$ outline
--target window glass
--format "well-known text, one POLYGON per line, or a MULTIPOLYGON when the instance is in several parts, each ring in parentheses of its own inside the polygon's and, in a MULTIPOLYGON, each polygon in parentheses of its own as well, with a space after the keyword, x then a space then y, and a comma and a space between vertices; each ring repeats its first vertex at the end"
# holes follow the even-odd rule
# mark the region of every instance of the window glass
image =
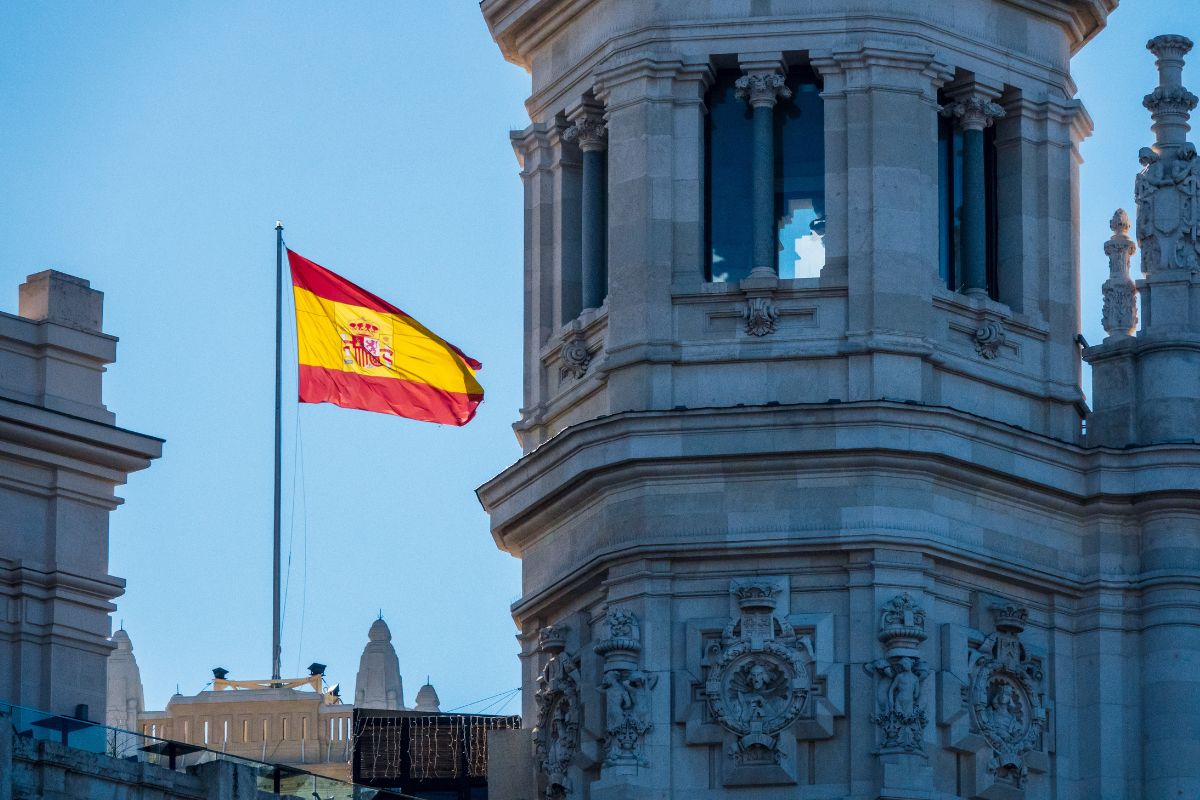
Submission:
MULTIPOLYGON (((964 156, 962 132, 954 117, 940 117, 938 142, 939 242, 939 273, 948 288, 955 291, 961 288, 965 267, 962 261, 963 160, 964 156)), ((984 170, 986 233, 985 253, 987 261, 985 268, 988 295, 993 299, 998 299, 997 250, 997 201, 996 132, 994 124, 984 130, 984 170)), ((939 101, 942 106, 952 101, 942 96, 939 101)))
POLYGON ((720 70, 707 94, 707 109, 705 132, 706 279, 715 282, 737 281, 749 274, 752 258, 752 223, 751 194, 753 134, 749 104, 735 94, 735 82, 741 75, 740 70, 720 70))
POLYGON ((777 268, 780 278, 817 277, 825 262, 823 234, 825 222, 823 105, 820 95, 820 86, 814 73, 808 68, 792 68, 786 80, 793 97, 779 103, 775 110, 775 207, 778 254, 777 268))

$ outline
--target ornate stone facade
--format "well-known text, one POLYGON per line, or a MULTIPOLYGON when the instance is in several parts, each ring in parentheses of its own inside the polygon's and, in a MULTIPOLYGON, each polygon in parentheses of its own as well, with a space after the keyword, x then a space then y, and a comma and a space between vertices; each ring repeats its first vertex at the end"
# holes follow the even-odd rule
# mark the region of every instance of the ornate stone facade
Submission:
MULTIPOLYGON (((1090 397, 1081 386, 1078 212, 1079 145, 1091 129, 1070 77, 1070 56, 1103 27, 1112 0, 1062 3, 998 0, 945 4, 773 0, 769 3, 571 3, 569 14, 548 0, 484 0, 481 8, 505 57, 531 70, 530 127, 516 134, 526 188, 527 376, 518 433, 525 455, 478 491, 499 547, 523 560, 522 597, 512 607, 521 635, 528 719, 544 658, 534 641, 547 622, 570 620, 585 679, 580 743, 570 769, 571 790, 592 798, 843 798, 1028 800, 1200 796, 1200 769, 1174 755, 1200 747, 1190 709, 1200 705, 1200 678, 1168 667, 1176 653, 1199 654, 1200 526, 1200 272, 1162 268, 1139 283, 1143 328, 1084 351, 1098 368, 1090 397), (540 181, 571 164, 543 143, 584 108, 602 111, 606 125, 607 296, 603 304, 562 312, 577 229, 600 218, 540 181), (792 153, 773 133, 803 106, 814 126, 800 149, 823 154, 823 268, 810 277, 781 277, 774 165, 792 153), (612 607, 636 612, 642 647, 630 669, 660 678, 631 727, 624 709, 636 706, 592 655, 612 607), (737 281, 707 280, 713 247, 709 174, 736 162, 744 220, 737 281), (943 222, 939 139, 962 140, 962 230, 943 222), (593 359, 582 380, 561 380, 560 338, 577 320, 593 359), (746 125, 728 152, 708 152, 722 105, 746 125), (962 282, 942 276, 942 244, 960 233, 962 282), (778 100, 779 86, 811 87, 813 104, 778 100), (616 749, 623 766, 605 766, 623 729, 638 751, 616 749), (1021 625, 989 609, 1012 604, 1029 610, 1021 625)), ((1183 41, 1155 40, 1164 88, 1155 101, 1156 158, 1139 191, 1163 225, 1148 230, 1155 241, 1191 244, 1185 218, 1185 96, 1177 89, 1183 41)), ((1110 292, 1112 330, 1129 332, 1123 299, 1110 292)))

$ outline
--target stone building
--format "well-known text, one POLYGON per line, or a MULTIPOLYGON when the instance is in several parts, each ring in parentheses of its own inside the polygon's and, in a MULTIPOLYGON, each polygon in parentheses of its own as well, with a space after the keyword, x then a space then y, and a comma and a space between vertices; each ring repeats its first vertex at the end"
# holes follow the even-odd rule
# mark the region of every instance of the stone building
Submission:
MULTIPOLYGON (((144 710, 141 685, 128 634, 120 629, 113 637, 118 646, 109 660, 109 709, 138 709, 131 726, 108 724, 160 738, 169 739, 255 760, 299 767, 305 771, 348 782, 351 778, 350 764, 355 736, 352 726, 354 708, 394 711, 405 710, 399 663, 386 622, 381 618, 372 622, 360 661, 354 690, 355 704, 343 703, 339 692, 324 684, 323 665, 313 664, 308 677, 277 682, 229 679, 225 669, 216 669, 211 687, 191 696, 175 693, 162 711, 144 710)), ((436 691, 427 683, 417 695, 417 710, 438 712, 436 691), (432 696, 432 705, 421 703, 432 696)))
POLYGON ((18 315, 0 313, 0 700, 59 714, 102 720, 106 709, 106 660, 114 645, 109 640, 112 600, 124 593, 124 580, 108 574, 108 515, 121 501, 114 492, 130 473, 145 468, 161 454, 162 440, 120 428, 101 398, 104 366, 115 361, 117 338, 102 331, 103 295, 85 280, 49 269, 33 275, 20 287, 18 315))
POLYGON ((886 0, 659 0, 482 0, 481 11, 504 56, 531 72, 530 126, 511 135, 525 190, 525 389, 517 431, 524 457, 478 490, 498 546, 523 560, 523 595, 512 608, 520 633, 527 742, 497 735, 490 781, 493 798, 1200 798, 1200 592, 1200 168, 1185 133, 1196 98, 1181 87, 1183 37, 1153 39, 1161 83, 1146 99, 1157 141, 1144 151, 1135 195, 1145 279, 1130 280, 1126 214, 1114 217, 1103 343, 1085 350, 1080 335, 1078 148, 1092 124, 1074 93, 1069 61, 1104 25, 1117 0, 967 0, 941 4, 886 0), (1094 413, 1081 390, 1081 357, 1095 369, 1094 413))

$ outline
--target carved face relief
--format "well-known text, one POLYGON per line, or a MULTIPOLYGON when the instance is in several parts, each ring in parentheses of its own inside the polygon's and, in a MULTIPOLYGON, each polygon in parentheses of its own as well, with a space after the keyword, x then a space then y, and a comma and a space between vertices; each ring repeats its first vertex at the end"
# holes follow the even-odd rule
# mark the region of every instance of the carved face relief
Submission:
POLYGON ((706 691, 713 715, 726 727, 738 734, 760 733, 773 734, 795 721, 803 711, 811 679, 807 666, 787 654, 778 644, 769 643, 763 651, 751 652, 746 648, 732 648, 724 653, 713 669, 706 691))

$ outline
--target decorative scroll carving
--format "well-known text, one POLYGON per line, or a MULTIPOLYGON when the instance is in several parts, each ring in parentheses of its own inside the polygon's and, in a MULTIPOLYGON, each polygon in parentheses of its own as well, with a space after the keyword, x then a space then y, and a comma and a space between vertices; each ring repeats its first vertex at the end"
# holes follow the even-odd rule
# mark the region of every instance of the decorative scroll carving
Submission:
POLYGON ((798 719, 803 711, 812 688, 812 647, 806 637, 797 637, 789 624, 775 615, 779 586, 769 581, 752 581, 738 585, 733 591, 741 613, 723 632, 720 647, 705 676, 704 693, 714 720, 736 736, 736 748, 731 754, 741 766, 776 765, 780 760, 778 734, 798 719))
POLYGON ((925 639, 925 613, 907 593, 901 593, 883 606, 878 638, 886 648, 886 657, 863 665, 866 672, 876 678, 876 709, 869 719, 880 728, 882 739, 880 754, 894 752, 924 754, 923 733, 928 721, 926 708, 923 703, 923 684, 930 671, 919 654, 919 646, 925 639))
POLYGON ((601 113, 586 113, 574 120, 571 126, 564 131, 562 137, 564 141, 577 143, 583 152, 605 150, 607 142, 607 125, 601 113))
POLYGON ((1141 266, 1144 274, 1149 277, 1160 271, 1177 269, 1200 270, 1200 183, 1200 169, 1194 145, 1186 141, 1190 112, 1197 106, 1197 97, 1181 85, 1183 57, 1193 45, 1186 37, 1169 35, 1153 38, 1146 46, 1158 57, 1159 85, 1142 103, 1151 112, 1156 139, 1155 145, 1140 150, 1139 160, 1143 167, 1135 181, 1135 198, 1137 206, 1136 236, 1142 252, 1141 266))
POLYGON ((1132 223, 1124 209, 1117 209, 1109 224, 1114 235, 1104 244, 1104 252, 1108 256, 1110 273, 1103 285, 1103 301, 1102 324, 1108 336, 1130 337, 1136 329, 1138 320, 1136 300, 1137 288, 1129 273, 1131 257, 1136 250, 1136 246, 1127 234, 1132 223))
POLYGON ((1040 661, 1031 657, 1020 638, 1028 617, 1028 610, 1014 604, 991 606, 996 631, 987 636, 977 649, 969 683, 963 687, 963 700, 969 709, 972 733, 981 734, 993 751, 986 768, 996 781, 1020 789, 1024 787, 1028 772, 1027 757, 1031 751, 1041 751, 1047 718, 1042 689, 1043 674, 1040 661))
POLYGON ((539 650, 549 656, 539 678, 535 699, 537 710, 537 723, 533 733, 536 759, 545 782, 545 800, 560 800, 574 796, 568 773, 568 769, 578 750, 581 716, 581 708, 578 671, 571 656, 565 653, 567 626, 547 626, 539 633, 539 650))
POLYGON ((559 353, 561 364, 560 370, 562 378, 570 377, 576 379, 582 378, 586 373, 592 359, 584 335, 577 328, 573 328, 564 335, 563 340, 559 353))
POLYGON ((1001 106, 979 95, 971 95, 941 107, 940 112, 943 116, 955 118, 960 128, 964 130, 983 130, 992 124, 995 119, 1003 117, 1005 112, 1001 106))
POLYGON ((640 628, 636 616, 629 610, 617 608, 609 610, 606 620, 610 635, 594 645, 594 651, 604 658, 604 679, 598 689, 605 697, 606 702, 604 767, 625 766, 649 766, 644 754, 644 738, 651 729, 650 694, 656 685, 659 676, 642 671, 638 665, 639 655, 642 650, 640 628))
POLYGON ((999 351, 1005 342, 1006 338, 1004 327, 1000 322, 993 320, 987 320, 978 327, 973 336, 973 340, 976 351, 981 357, 989 360, 994 359, 999 355, 999 351))
POLYGON ((749 335, 760 337, 773 333, 776 329, 779 312, 769 296, 754 296, 747 299, 743 315, 746 331, 749 335))
POLYGON ((736 97, 747 100, 752 107, 764 106, 770 108, 774 106, 778 99, 786 99, 792 97, 792 92, 786 85, 784 76, 778 73, 754 73, 739 77, 735 83, 736 97))

